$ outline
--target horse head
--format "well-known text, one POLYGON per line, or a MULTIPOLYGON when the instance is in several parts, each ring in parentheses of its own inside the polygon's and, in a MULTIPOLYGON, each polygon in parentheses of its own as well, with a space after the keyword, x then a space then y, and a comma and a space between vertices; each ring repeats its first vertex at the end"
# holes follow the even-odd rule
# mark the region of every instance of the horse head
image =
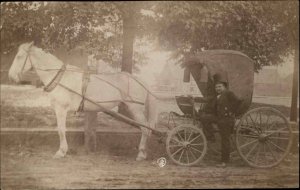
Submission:
POLYGON ((31 62, 30 61, 29 55, 30 49, 33 45, 33 42, 29 42, 31 43, 25 43, 20 45, 17 53, 9 70, 9 78, 14 81, 18 83, 20 80, 20 75, 25 72, 30 70, 33 66, 31 62))

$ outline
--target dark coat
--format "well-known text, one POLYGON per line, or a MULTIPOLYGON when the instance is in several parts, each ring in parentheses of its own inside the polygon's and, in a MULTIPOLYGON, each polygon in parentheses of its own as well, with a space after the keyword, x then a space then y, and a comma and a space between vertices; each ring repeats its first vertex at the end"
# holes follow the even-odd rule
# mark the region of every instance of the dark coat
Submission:
POLYGON ((216 115, 218 117, 234 117, 238 112, 241 102, 241 101, 232 91, 226 90, 220 94, 219 98, 218 99, 216 95, 211 101, 211 108, 212 114, 216 115))

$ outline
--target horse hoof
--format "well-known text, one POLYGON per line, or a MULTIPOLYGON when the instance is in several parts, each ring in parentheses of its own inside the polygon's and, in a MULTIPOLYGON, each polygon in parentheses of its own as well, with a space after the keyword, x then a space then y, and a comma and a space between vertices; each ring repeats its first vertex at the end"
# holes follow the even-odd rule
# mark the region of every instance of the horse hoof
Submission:
POLYGON ((141 161, 146 159, 146 157, 147 157, 145 152, 144 151, 140 151, 136 159, 136 161, 141 161))
POLYGON ((146 159, 145 157, 138 157, 137 156, 136 161, 142 161, 146 159))
POLYGON ((60 151, 57 151, 55 155, 52 157, 55 159, 63 158, 65 155, 62 151, 58 150, 60 151))

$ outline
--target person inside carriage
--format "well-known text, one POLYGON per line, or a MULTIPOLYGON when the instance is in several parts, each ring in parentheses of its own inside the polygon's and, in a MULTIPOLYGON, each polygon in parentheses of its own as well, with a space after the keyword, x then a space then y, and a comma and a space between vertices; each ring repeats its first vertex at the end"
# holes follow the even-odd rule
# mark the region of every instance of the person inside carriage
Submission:
POLYGON ((237 113, 239 106, 240 108, 241 101, 233 92, 228 89, 228 82, 227 78, 226 73, 218 73, 213 76, 214 93, 206 99, 207 101, 206 107, 204 111, 199 116, 200 121, 203 125, 203 131, 208 141, 215 142, 214 129, 212 125, 213 123, 217 124, 220 133, 221 139, 221 163, 216 166, 222 167, 226 167, 226 166, 230 160, 230 137, 232 133, 235 122, 235 117, 237 113))

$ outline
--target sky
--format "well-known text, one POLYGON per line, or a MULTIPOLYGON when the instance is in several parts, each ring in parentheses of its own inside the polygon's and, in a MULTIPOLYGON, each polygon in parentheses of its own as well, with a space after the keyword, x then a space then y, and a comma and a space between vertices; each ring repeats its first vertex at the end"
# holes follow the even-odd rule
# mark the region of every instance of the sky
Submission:
POLYGON ((148 83, 148 85, 153 85, 155 81, 155 74, 161 72, 165 64, 169 62, 168 61, 170 54, 169 52, 155 51, 151 51, 153 52, 149 52, 147 56, 148 56, 149 59, 147 64, 145 66, 141 67, 140 68, 140 73, 136 75, 139 77, 144 81, 148 83))

